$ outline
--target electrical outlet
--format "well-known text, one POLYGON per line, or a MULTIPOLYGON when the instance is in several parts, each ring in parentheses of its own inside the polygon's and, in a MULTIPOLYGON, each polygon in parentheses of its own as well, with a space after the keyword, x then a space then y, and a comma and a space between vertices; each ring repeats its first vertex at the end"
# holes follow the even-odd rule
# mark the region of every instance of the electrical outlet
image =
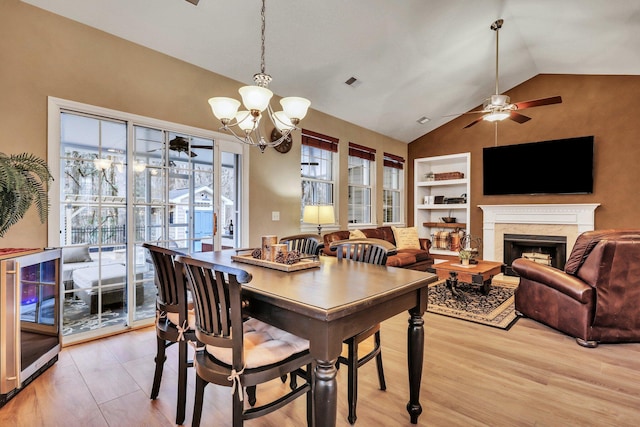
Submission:
POLYGON ((280 212, 278 211, 272 211, 272 221, 279 221, 280 219, 280 212))

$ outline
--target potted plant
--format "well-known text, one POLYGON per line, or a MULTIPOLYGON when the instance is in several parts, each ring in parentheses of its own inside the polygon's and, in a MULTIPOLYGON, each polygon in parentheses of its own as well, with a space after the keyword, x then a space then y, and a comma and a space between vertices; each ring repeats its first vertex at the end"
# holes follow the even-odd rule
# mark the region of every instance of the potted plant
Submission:
POLYGON ((470 260, 473 256, 473 251, 469 249, 461 249, 458 254, 460 261, 462 265, 469 265, 470 260))
POLYGON ((30 207, 35 203, 42 223, 46 220, 48 213, 48 187, 53 179, 45 161, 32 154, 27 153, 7 155, 0 151, 0 237, 4 236, 8 229, 22 219, 30 207))

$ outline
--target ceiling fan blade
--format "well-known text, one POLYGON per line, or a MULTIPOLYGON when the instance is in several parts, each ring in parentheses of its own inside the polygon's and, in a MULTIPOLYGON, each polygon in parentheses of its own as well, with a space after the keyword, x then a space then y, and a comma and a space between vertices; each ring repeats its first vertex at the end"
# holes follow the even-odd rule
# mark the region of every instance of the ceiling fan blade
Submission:
POLYGON ((213 147, 209 145, 191 145, 191 148, 196 149, 213 149, 213 147))
POLYGON ((462 113, 452 114, 441 116, 444 117, 456 117, 469 114, 484 114, 488 112, 487 110, 474 110, 476 111, 471 111, 462 113))
POLYGON ((519 110, 529 108, 548 105, 562 103, 562 99, 561 96, 555 96, 553 97, 545 98, 514 103, 513 105, 519 110))
POLYGON ((531 118, 518 113, 514 111, 513 110, 510 114, 509 119, 521 124, 526 122, 530 120, 531 118))
POLYGON ((199 0, 185 0, 194 5, 198 5, 199 0))
POLYGON ((484 116, 482 116, 472 122, 463 128, 464 129, 468 128, 474 125, 483 120, 484 116))

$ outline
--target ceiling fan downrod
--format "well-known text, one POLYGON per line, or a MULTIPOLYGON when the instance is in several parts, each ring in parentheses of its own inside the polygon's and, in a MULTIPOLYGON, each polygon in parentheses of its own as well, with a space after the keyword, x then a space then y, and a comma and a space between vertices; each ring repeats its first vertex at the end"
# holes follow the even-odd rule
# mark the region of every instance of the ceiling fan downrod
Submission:
POLYGON ((496 53, 495 58, 496 56, 495 75, 495 95, 499 95, 498 77, 499 75, 499 31, 503 24, 504 20, 502 19, 498 19, 489 27, 496 32, 496 53))

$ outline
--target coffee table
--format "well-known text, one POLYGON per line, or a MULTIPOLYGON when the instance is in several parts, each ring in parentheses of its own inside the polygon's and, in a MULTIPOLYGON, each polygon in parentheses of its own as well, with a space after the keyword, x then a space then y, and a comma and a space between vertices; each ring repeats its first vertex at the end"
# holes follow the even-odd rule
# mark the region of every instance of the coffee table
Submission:
POLYGON ((439 279, 447 279, 447 286, 451 291, 454 296, 460 295, 456 288, 458 282, 467 283, 473 285, 480 286, 483 295, 488 295, 492 277, 500 273, 504 263, 491 261, 477 260, 476 264, 463 265, 456 261, 450 261, 432 265, 439 279))

